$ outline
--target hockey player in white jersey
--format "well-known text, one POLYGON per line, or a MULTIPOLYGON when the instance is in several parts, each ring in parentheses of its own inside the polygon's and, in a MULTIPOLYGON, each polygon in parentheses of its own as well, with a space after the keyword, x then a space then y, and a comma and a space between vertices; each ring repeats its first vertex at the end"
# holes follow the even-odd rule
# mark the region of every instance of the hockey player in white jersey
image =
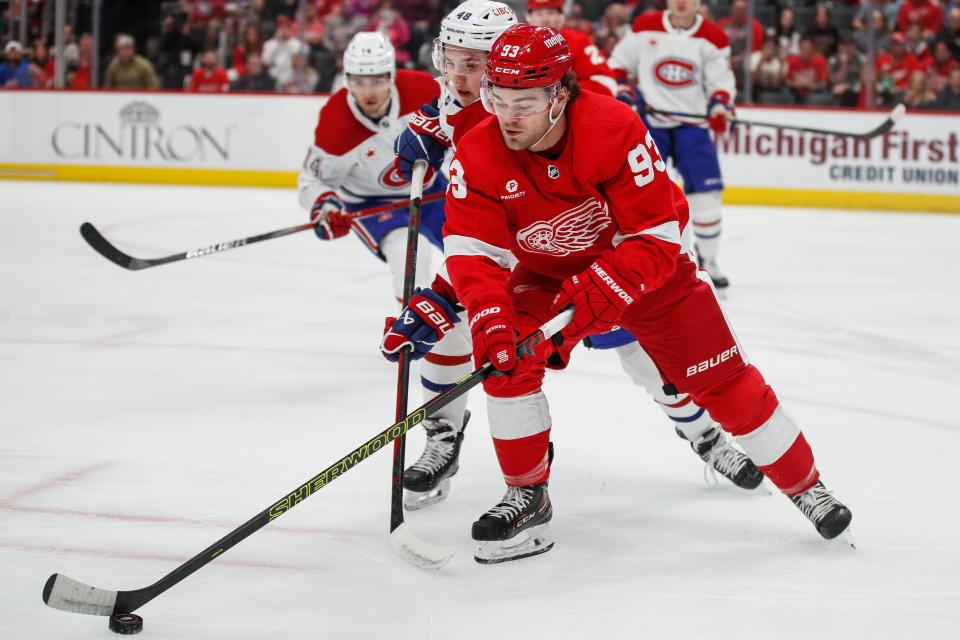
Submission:
MULTIPOLYGON (((643 14, 634 21, 631 32, 624 36, 611 53, 610 64, 635 78, 642 98, 648 110, 707 115, 709 128, 718 134, 726 131, 732 116, 736 85, 730 65, 730 50, 727 36, 716 24, 699 14, 699 0, 667 0, 667 11, 643 14)), ((721 213, 722 178, 715 144, 702 120, 691 121, 676 117, 659 115, 648 111, 644 117, 662 158, 671 158, 682 177, 693 223, 700 264, 710 275, 717 289, 724 289, 730 283, 716 264, 722 228, 721 213)))

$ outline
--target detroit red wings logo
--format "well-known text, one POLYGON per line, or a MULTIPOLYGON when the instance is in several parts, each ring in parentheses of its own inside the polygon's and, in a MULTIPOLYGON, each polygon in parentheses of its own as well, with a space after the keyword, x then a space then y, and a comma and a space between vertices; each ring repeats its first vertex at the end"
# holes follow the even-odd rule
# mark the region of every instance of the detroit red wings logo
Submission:
POLYGON ((590 198, 579 205, 562 213, 550 220, 537 222, 519 231, 516 237, 519 245, 530 252, 547 254, 554 256, 565 256, 578 251, 582 251, 592 246, 597 240, 604 229, 611 225, 612 221, 609 215, 607 205, 594 198, 590 198))

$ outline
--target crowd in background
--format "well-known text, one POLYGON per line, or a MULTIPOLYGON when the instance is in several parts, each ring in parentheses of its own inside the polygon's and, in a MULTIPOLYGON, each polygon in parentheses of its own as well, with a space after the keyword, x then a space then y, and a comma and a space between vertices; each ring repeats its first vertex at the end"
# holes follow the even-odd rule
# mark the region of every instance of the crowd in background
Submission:
MULTIPOLYGON (((399 66, 433 70, 429 53, 441 18, 459 2, 448 0, 151 0, 103 3, 100 42, 93 42, 89 0, 69 0, 70 16, 64 31, 65 88, 72 89, 110 89, 309 93, 331 92, 342 85, 341 58, 349 39, 359 31, 383 30, 395 45, 399 66), (94 47, 98 47, 100 68, 93 72, 94 47)), ((816 2, 812 0, 755 0, 753 20, 750 24, 747 0, 702 0, 701 13, 717 22, 730 38, 731 60, 741 92, 738 102, 865 107, 869 85, 877 106, 890 106, 902 101, 911 109, 960 110, 960 0, 892 0, 816 2)), ((53 0, 28 0, 23 30, 20 0, 0 3, 0 34, 4 56, 0 66, 0 88, 52 88, 57 63, 53 54, 53 0), (25 43, 16 39, 25 30, 25 43)), ((576 0, 569 3, 567 26, 590 33, 600 50, 609 54, 638 14, 664 9, 664 0, 576 0)), ((522 18, 525 0, 509 2, 522 18)))

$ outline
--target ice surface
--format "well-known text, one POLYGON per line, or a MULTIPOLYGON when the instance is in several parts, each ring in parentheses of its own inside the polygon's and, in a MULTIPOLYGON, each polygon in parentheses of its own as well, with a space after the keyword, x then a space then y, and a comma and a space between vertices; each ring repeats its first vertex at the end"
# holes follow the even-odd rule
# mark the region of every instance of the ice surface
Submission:
MULTIPOLYGON (((502 495, 502 485, 485 425, 484 402, 475 395, 461 466, 448 502, 406 516, 413 533, 432 542, 457 545, 458 555, 439 573, 422 572, 394 557, 387 538, 390 454, 380 453, 140 610, 149 639, 426 638, 916 639, 960 637, 960 516, 957 505, 960 367, 960 217, 729 208, 721 263, 734 283, 727 305, 742 342, 807 433, 826 482, 853 510, 858 551, 823 541, 785 498, 704 484, 701 464, 652 403, 626 380, 613 353, 578 353, 569 371, 547 379, 557 452, 552 483, 557 544, 549 554, 505 565, 481 566, 472 561, 469 524, 502 495)), ((140 272, 125 272, 86 247, 76 228, 88 219, 120 248, 140 257, 154 257, 300 223, 294 193, 284 191, 0 182, 0 639, 110 638, 105 619, 55 611, 41 603, 43 582, 56 571, 107 590, 147 586, 393 421, 394 369, 376 353, 383 315, 394 310, 386 270, 353 238, 325 244, 308 233, 140 272)), ((409 443, 414 456, 423 442, 418 430, 409 443)))

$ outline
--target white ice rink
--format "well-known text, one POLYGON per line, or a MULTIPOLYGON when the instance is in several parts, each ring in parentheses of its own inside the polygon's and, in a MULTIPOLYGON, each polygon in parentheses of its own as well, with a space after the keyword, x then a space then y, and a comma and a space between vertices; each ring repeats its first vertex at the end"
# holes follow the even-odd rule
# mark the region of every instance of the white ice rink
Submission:
MULTIPOLYGON (((459 554, 439 573, 420 572, 393 556, 388 543, 390 453, 380 453, 139 610, 150 639, 380 638, 393 640, 460 639, 937 639, 960 638, 960 416, 960 216, 874 214, 730 207, 726 212, 723 264, 733 283, 727 307, 748 352, 808 434, 826 483, 852 510, 857 550, 823 540, 785 497, 705 484, 702 465, 651 401, 626 380, 613 354, 578 351, 569 371, 548 378, 556 451, 551 488, 557 546, 546 555, 503 565, 481 567, 472 560, 469 524, 502 496, 503 486, 486 428, 483 397, 474 395, 461 467, 448 502, 406 516, 411 529, 424 539, 456 545, 459 554)), ((118 247, 138 257, 155 257, 304 222, 291 191, 0 182, 0 637, 4 640, 110 638, 105 619, 48 609, 40 600, 44 581, 54 571, 108 589, 135 589, 152 583, 392 422, 395 371, 376 351, 385 314, 394 310, 386 270, 352 238, 325 244, 308 233, 139 272, 124 271, 90 250, 76 229, 90 220, 118 247)), ((410 456, 423 446, 419 429, 410 439, 410 456)))

